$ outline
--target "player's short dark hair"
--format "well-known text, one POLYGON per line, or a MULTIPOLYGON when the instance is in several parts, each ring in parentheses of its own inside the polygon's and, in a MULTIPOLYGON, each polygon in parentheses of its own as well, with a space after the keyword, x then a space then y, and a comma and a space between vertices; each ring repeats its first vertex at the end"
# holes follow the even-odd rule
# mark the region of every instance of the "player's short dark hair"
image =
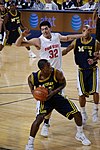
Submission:
POLYGON ((45 64, 48 63, 48 60, 44 59, 40 59, 38 62, 38 66, 40 70, 43 69, 45 64))
POLYGON ((44 21, 40 23, 40 30, 42 26, 49 26, 47 27, 51 28, 51 25, 49 21, 44 21))

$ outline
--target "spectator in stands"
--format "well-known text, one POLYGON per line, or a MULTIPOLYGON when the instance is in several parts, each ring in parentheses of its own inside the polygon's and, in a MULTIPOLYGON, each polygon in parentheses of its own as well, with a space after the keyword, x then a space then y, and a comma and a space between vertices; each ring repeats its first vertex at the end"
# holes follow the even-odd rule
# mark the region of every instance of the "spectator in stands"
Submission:
POLYGON ((16 3, 17 8, 22 8, 23 1, 21 0, 17 0, 16 3))
POLYGON ((23 9, 30 9, 33 5, 34 2, 30 0, 21 0, 23 1, 22 6, 23 9))
POLYGON ((34 5, 33 3, 32 9, 38 10, 42 10, 44 8, 44 4, 39 0, 35 0, 34 5))
POLYGON ((83 5, 83 0, 72 0, 75 6, 75 7, 79 7, 83 5))
POLYGON ((78 8, 81 10, 94 10, 95 8, 96 2, 95 4, 94 0, 88 0, 88 2, 82 6, 78 8))
POLYGON ((52 0, 55 2, 55 5, 56 3, 60 11, 62 8, 62 1, 64 0, 60 0, 60 3, 59 0, 52 0))
POLYGON ((62 6, 62 10, 65 10, 75 8, 75 6, 72 0, 65 0, 67 1, 63 2, 62 6))
POLYGON ((44 10, 59 10, 59 9, 56 3, 55 3, 51 0, 45 0, 44 10))

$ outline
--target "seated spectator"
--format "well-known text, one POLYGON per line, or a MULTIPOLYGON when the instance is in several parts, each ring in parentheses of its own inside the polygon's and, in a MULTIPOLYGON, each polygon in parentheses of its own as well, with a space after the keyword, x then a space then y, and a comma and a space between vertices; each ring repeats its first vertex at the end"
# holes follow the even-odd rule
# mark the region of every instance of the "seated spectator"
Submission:
POLYGON ((95 8, 96 2, 95 4, 94 0, 88 0, 88 2, 82 6, 78 8, 81 10, 94 10, 95 8))
POLYGON ((23 0, 17 0, 16 3, 17 8, 22 8, 23 0))
POLYGON ((33 3, 32 9, 38 10, 42 10, 44 8, 44 4, 39 0, 35 0, 34 5, 33 3))
POLYGON ((59 10, 61 10, 62 6, 62 1, 64 0, 61 0, 59 3, 59 0, 53 0, 55 4, 57 4, 59 10))
POLYGON ((45 0, 44 10, 59 10, 59 9, 56 3, 55 3, 51 0, 45 0))
POLYGON ((65 10, 75 8, 75 6, 72 0, 66 0, 66 1, 62 3, 62 10, 65 10))
POLYGON ((32 7, 34 2, 30 0, 23 0, 22 7, 24 9, 28 9, 32 7))
POLYGON ((75 6, 75 7, 79 7, 83 5, 83 0, 72 0, 75 6))

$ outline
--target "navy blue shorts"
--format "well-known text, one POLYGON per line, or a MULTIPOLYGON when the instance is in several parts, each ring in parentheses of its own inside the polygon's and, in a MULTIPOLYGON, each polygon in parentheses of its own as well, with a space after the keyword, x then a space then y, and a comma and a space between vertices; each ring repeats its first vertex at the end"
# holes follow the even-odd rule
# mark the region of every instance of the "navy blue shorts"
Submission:
POLYGON ((77 107, 72 101, 65 98, 61 95, 59 94, 57 94, 50 99, 44 102, 41 102, 40 107, 40 114, 46 113, 45 114, 47 115, 54 109, 61 114, 71 120, 73 118, 73 114, 78 113, 76 112, 80 112, 79 111, 77 107))

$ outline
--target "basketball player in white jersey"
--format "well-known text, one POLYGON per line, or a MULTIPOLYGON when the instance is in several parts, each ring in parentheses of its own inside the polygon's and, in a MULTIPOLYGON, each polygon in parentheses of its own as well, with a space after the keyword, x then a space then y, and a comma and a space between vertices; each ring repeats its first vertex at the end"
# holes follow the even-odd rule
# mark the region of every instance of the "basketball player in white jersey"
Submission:
MULTIPOLYGON (((61 71, 62 69, 62 56, 61 45, 61 41, 64 42, 70 41, 76 39, 76 38, 80 38, 86 35, 87 34, 87 30, 85 33, 81 34, 77 34, 64 36, 58 33, 52 33, 51 30, 51 24, 47 21, 42 21, 44 22, 40 23, 40 28, 42 35, 38 38, 33 38, 27 41, 24 40, 25 37, 28 36, 29 32, 29 30, 26 30, 22 32, 20 36, 17 40, 15 44, 17 45, 15 46, 26 46, 26 47, 34 45, 37 49, 38 50, 40 50, 40 58, 42 59, 46 59, 50 62, 51 66, 61 71)), ((48 137, 48 133, 49 121, 50 115, 46 117, 44 121, 44 124, 41 131, 41 135, 45 137, 48 137)), ((39 101, 37 104, 37 110, 39 110, 38 107, 39 109, 39 101)), ((37 112, 38 115, 38 111, 37 112)))

